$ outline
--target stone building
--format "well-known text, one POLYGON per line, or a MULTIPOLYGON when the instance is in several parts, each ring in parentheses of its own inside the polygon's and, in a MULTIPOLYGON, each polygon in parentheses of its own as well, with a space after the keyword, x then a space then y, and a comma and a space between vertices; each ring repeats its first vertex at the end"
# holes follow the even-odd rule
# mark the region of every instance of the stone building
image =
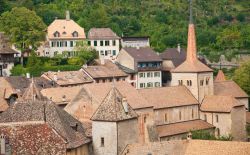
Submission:
MULTIPOLYGON (((48 26, 47 30, 47 34, 46 41, 43 45, 44 51, 40 53, 44 53, 44 55, 39 54, 42 56, 54 57, 58 54, 63 54, 66 56, 70 57, 76 55, 75 50, 76 52, 76 45, 78 41, 84 41, 86 38, 84 30, 84 28, 80 27, 77 23, 73 21, 70 17, 69 11, 66 11, 66 19, 56 19, 48 26)), ((42 51, 41 49, 38 51, 42 51)))
POLYGON ((19 53, 18 52, 12 49, 9 43, 9 39, 3 34, 5 33, 0 32, 0 77, 3 76, 10 76, 11 72, 9 71, 14 67, 15 57, 14 59, 15 55, 15 54, 19 53))
POLYGON ((215 95, 211 96, 206 96, 202 102, 201 104, 200 111, 200 118, 205 121, 215 126, 216 126, 215 135, 218 137, 222 135, 225 136, 232 136, 234 141, 235 140, 240 141, 245 141, 246 139, 246 129, 245 131, 246 123, 246 118, 245 105, 234 98, 235 97, 229 96, 222 96, 215 95))
POLYGON ((114 86, 110 91, 97 109, 94 113, 91 119, 92 121, 92 132, 93 150, 95 155, 115 155, 119 154, 124 149, 126 145, 138 142, 138 118, 137 120, 138 115, 136 113, 129 104, 124 96, 119 92, 114 86))
POLYGON ((91 28, 88 33, 88 44, 92 47, 97 51, 98 51, 100 59, 102 56, 104 59, 115 60, 120 50, 120 37, 109 28, 91 28))
POLYGON ((161 58, 157 55, 155 51, 154 51, 149 47, 139 47, 137 48, 127 47, 122 49, 117 57, 117 65, 125 72, 130 75, 127 79, 128 82, 137 89, 149 88, 156 87, 161 87, 162 85, 162 76, 161 72, 162 66, 162 62, 161 58))
POLYGON ((135 47, 133 48, 140 47, 150 47, 150 45, 149 36, 146 36, 142 37, 122 37, 121 40, 121 44, 122 48, 127 47, 135 47))
POLYGON ((127 74, 118 67, 110 60, 106 60, 102 58, 103 59, 97 60, 95 61, 93 65, 87 66, 89 65, 83 65, 82 69, 80 70, 83 72, 91 78, 96 83, 101 83, 112 82, 113 80, 118 81, 125 81, 125 80, 128 76, 127 74))

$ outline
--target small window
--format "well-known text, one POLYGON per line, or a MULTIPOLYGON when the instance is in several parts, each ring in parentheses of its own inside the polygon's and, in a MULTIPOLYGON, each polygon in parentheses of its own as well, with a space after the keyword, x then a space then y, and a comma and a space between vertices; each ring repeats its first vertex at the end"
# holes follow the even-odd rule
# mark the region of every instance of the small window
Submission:
POLYGON ((109 40, 106 40, 105 42, 105 46, 109 46, 109 40))
POLYGON ((207 123, 207 116, 208 115, 204 114, 204 119, 207 123))
POLYGON ((149 71, 147 74, 147 77, 151 77, 151 75, 149 71))
POLYGON ((116 40, 113 40, 112 42, 113 46, 116 46, 116 40))
POLYGON ((91 41, 88 41, 88 45, 91 46, 91 41))
POLYGON ((160 82, 155 82, 155 87, 160 87, 160 82))
POLYGON ((191 80, 187 80, 187 86, 192 86, 192 81, 191 80))
POLYGON ((74 31, 72 34, 73 37, 78 37, 78 32, 74 31))
POLYGON ((164 119, 166 123, 168 121, 168 117, 166 112, 165 114, 165 118, 164 119))
POLYGON ((116 54, 116 50, 113 50, 113 53, 112 53, 114 57, 116 54))
POLYGON ((144 73, 139 73, 139 77, 141 78, 144 77, 144 73))
POLYGON ((74 42, 72 41, 70 41, 70 47, 73 47, 74 46, 74 42))
POLYGON ((217 114, 216 116, 216 120, 217 124, 219 122, 219 118, 217 114))
POLYGON ((210 84, 209 83, 210 78, 208 76, 206 79, 206 85, 210 84))
POLYGON ((144 115, 144 123, 146 123, 147 119, 146 115, 145 117, 144 115))
POLYGON ((182 80, 178 80, 179 85, 183 85, 183 81, 182 80))
POLYGON ((148 88, 153 87, 153 83, 152 82, 148 82, 150 83, 147 83, 147 87, 150 87, 148 88))
POLYGON ((154 72, 154 77, 160 77, 160 72, 154 72))
POLYGON ((204 82, 204 80, 200 80, 200 86, 203 86, 204 82))
POLYGON ((108 51, 105 51, 105 56, 109 55, 108 54, 108 51))
POLYGON ((97 41, 94 41, 94 46, 97 46, 97 41))
POLYGON ((180 110, 179 112, 179 120, 183 119, 182 118, 182 114, 180 110))
POLYGON ((54 37, 60 37, 60 34, 57 30, 54 34, 54 37))
POLYGON ((144 83, 140 83, 140 88, 144 88, 145 86, 145 84, 144 83))
POLYGON ((100 46, 103 46, 103 41, 100 41, 100 46))
POLYGON ((101 147, 104 147, 104 137, 101 137, 101 147))
POLYGON ((104 55, 104 51, 101 50, 100 53, 100 55, 104 55))
POLYGON ((194 110, 192 108, 192 118, 194 118, 194 110))

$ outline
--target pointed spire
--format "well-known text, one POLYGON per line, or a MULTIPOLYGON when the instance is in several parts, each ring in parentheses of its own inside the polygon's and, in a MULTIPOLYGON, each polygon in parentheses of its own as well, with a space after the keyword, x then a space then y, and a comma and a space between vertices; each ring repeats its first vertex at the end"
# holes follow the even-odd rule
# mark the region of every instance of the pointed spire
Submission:
POLYGON ((43 100, 44 98, 43 96, 37 87, 34 81, 33 77, 32 76, 32 80, 29 86, 25 91, 21 99, 21 100, 25 101, 27 100, 31 100, 33 101, 37 99, 39 100, 43 100))
POLYGON ((219 70, 219 71, 215 79, 216 82, 226 81, 225 75, 224 74, 222 70, 219 70))
POLYGON ((197 61, 197 51, 196 42, 195 27, 193 23, 192 10, 192 0, 190 0, 190 4, 189 8, 190 12, 190 21, 188 31, 188 35, 187 50, 187 56, 186 60, 192 62, 197 61))

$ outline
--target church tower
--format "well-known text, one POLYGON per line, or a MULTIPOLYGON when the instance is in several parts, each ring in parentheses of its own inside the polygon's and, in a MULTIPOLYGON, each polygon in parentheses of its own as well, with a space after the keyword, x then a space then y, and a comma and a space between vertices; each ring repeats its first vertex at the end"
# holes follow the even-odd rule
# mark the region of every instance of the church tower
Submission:
POLYGON ((193 22, 192 7, 192 0, 190 0, 190 13, 188 31, 187 53, 186 60, 180 65, 176 68, 171 71, 172 77, 171 86, 181 85, 185 85, 191 92, 197 100, 201 103, 201 102, 206 95, 213 95, 213 70, 211 69, 207 66, 199 61, 197 57, 197 50, 196 41, 195 30, 195 26, 193 22))

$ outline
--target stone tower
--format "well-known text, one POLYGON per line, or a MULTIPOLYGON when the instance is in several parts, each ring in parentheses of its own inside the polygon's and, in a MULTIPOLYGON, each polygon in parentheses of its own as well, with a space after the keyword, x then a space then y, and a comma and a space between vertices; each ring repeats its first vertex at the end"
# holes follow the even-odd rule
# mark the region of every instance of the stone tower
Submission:
POLYGON ((127 102, 126 98, 122 96, 120 92, 114 87, 113 87, 102 102, 93 115, 91 119, 92 121, 92 130, 93 150, 95 155, 116 155, 120 153, 124 149, 127 144, 135 143, 138 142, 138 116, 132 108, 127 102))
POLYGON ((198 101, 201 102, 206 95, 213 95, 213 70, 211 69, 207 66, 199 61, 197 57, 196 37, 195 34, 195 26, 193 22, 192 11, 192 0, 190 0, 190 15, 188 31, 187 53, 186 59, 183 63, 173 70, 171 71, 172 73, 172 77, 171 86, 181 85, 185 85, 191 92, 198 101))

